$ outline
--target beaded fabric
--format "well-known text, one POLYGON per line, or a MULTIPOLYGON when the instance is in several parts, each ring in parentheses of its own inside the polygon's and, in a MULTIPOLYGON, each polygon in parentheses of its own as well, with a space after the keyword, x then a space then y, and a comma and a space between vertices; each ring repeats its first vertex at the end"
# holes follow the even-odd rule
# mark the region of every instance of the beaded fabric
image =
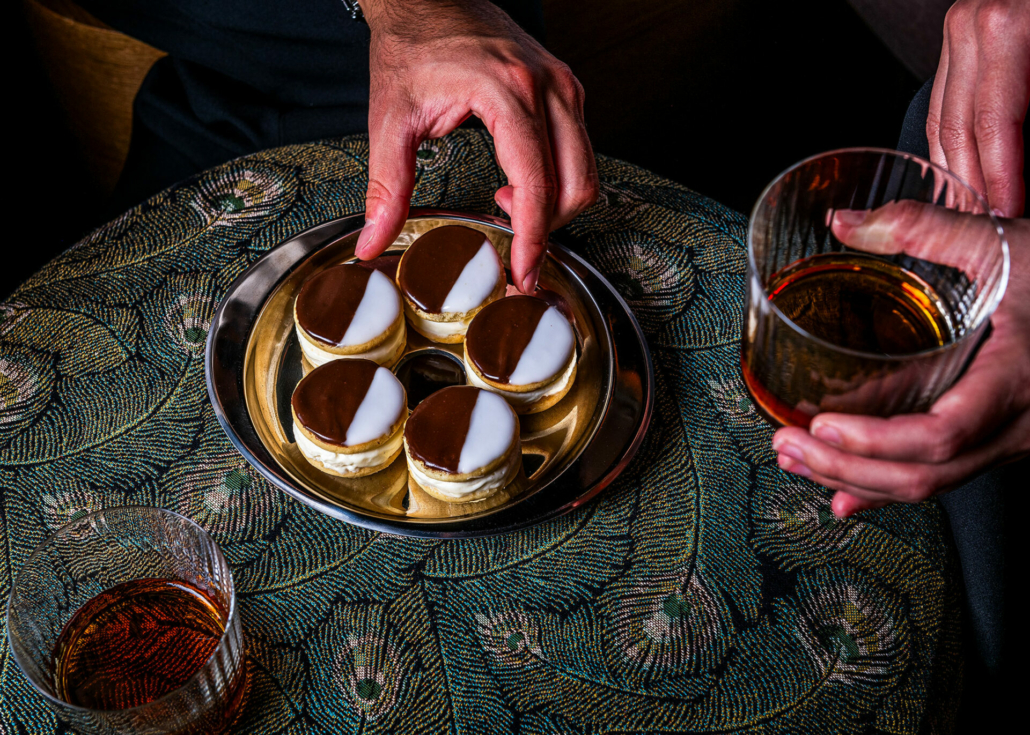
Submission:
MULTIPOLYGON (((960 686, 958 584, 938 504, 896 505, 839 522, 830 512, 829 491, 778 470, 770 442, 772 430, 756 413, 739 378, 739 342, 745 269, 745 220, 741 215, 632 165, 600 157, 601 200, 567 227, 572 242, 622 292, 645 330, 655 362, 657 399, 649 435, 632 465, 598 500, 563 517, 511 535, 481 540, 434 541, 400 538, 349 526, 319 514, 270 486, 237 454, 217 424, 204 384, 203 352, 210 319, 230 283, 269 248, 317 223, 362 211, 367 180, 368 139, 354 137, 276 149, 233 161, 173 187, 97 230, 34 275, 0 309, 0 529, 6 540, 0 559, 2 593, 35 545, 64 523, 93 509, 133 503, 167 507, 193 518, 213 534, 234 569, 253 685, 238 733, 359 733, 949 732, 960 686)), ((492 193, 505 182, 485 132, 461 131, 418 150, 414 205, 498 214, 492 193)), ((0 682, 0 735, 66 733, 14 664, 4 636, 0 682)))

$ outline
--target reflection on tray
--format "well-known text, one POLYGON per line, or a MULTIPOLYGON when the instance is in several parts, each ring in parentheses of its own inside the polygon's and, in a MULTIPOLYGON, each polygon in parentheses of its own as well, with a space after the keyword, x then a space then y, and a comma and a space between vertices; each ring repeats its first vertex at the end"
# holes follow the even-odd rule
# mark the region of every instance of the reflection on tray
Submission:
MULTIPOLYGON (((387 469, 370 476, 348 479, 321 472, 305 459, 295 444, 290 399, 295 386, 310 369, 305 360, 303 372, 300 368, 302 357, 295 333, 291 333, 283 349, 277 373, 278 379, 276 402, 279 425, 286 439, 281 446, 281 456, 291 473, 299 475, 326 497, 378 513, 424 519, 460 517, 501 506, 520 496, 566 452, 576 436, 577 420, 580 414, 575 388, 561 401, 547 411, 520 417, 523 464, 518 476, 506 487, 485 499, 467 503, 447 503, 429 496, 413 482, 409 482, 405 457, 402 453, 387 469)), ((454 347, 443 345, 418 348, 409 344, 409 352, 394 370, 409 391, 412 385, 429 390, 422 397, 447 385, 464 384, 464 371, 451 353, 454 347)), ((409 408, 413 408, 422 398, 412 401, 409 397, 409 408)))

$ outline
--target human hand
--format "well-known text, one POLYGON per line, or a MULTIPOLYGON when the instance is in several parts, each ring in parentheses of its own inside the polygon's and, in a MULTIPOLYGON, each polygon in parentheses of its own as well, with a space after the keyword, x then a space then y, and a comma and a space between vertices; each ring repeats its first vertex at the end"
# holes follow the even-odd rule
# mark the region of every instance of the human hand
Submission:
MULTIPOLYGON (((1003 222, 1010 248, 1010 273, 1006 296, 992 316, 993 331, 959 381, 935 402, 928 412, 882 418, 827 412, 815 416, 808 431, 795 427, 781 428, 772 438, 780 467, 838 491, 832 502, 833 512, 842 518, 860 510, 880 507, 892 502, 918 502, 961 485, 985 469, 1030 454, 1030 220, 1008 220, 1003 222)), ((935 207, 936 217, 926 217, 927 205, 904 202, 871 212, 862 221, 860 213, 836 212, 832 226, 834 234, 845 244, 867 252, 908 254, 971 270, 966 245, 977 237, 992 237, 993 226, 988 217, 963 214, 935 207)))
POLYGON ((584 124, 582 88, 567 66, 553 57, 497 7, 484 0, 457 0, 453 2, 361 0, 371 31, 370 157, 365 226, 355 250, 359 258, 373 258, 385 250, 398 235, 407 216, 414 185, 415 153, 422 140, 446 135, 472 114, 482 119, 495 140, 497 160, 511 182, 494 195, 499 206, 511 216, 514 233, 511 260, 513 282, 527 294, 535 289, 550 230, 564 225, 595 201, 599 190, 596 165, 584 124))
POLYGON ((1023 125, 1030 100, 1030 3, 1025 0, 959 0, 949 9, 945 22, 942 55, 932 90, 926 128, 931 160, 958 175, 983 195, 998 215, 1012 217, 1022 216, 1025 202, 1023 125))

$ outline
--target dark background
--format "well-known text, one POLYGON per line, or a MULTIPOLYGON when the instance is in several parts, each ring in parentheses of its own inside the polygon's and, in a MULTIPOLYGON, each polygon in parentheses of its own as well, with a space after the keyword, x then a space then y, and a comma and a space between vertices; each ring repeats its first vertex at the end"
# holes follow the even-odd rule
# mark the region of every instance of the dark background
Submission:
MULTIPOLYGON (((907 104, 921 83, 878 38, 845 0, 800 0, 788 4, 758 0, 660 0, 630 4, 620 0, 544 0, 548 47, 571 66, 586 88, 588 126, 596 151, 641 165, 746 213, 765 184, 788 165, 809 155, 837 147, 863 145, 894 147, 907 104)), ((8 195, 8 212, 16 224, 8 242, 9 266, 0 271, 0 299, 40 266, 103 221, 104 199, 92 181, 62 117, 38 60, 17 3, 7 3, 7 43, 17 63, 10 78, 8 174, 16 184, 8 195)))

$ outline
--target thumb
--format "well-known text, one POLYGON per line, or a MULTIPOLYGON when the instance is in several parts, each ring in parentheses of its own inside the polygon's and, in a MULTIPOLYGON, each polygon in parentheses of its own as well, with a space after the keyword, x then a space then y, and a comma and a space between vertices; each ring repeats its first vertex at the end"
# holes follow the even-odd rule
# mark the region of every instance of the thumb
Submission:
POLYGON ((510 217, 513 206, 514 188, 510 185, 505 185, 496 191, 494 198, 498 206, 510 217))
POLYGON ((987 215, 966 213, 940 206, 911 200, 899 200, 871 210, 834 210, 831 225, 832 233, 845 245, 865 252, 882 255, 904 254, 925 260, 958 268, 974 278, 985 277, 996 264, 1000 231, 987 215))
POLYGON ((360 235, 355 250, 357 257, 364 259, 376 258, 393 243, 403 227, 408 215, 415 177, 415 153, 421 141, 415 130, 407 123, 387 119, 370 128, 369 181, 366 196, 365 226, 360 235))
POLYGON ((834 495, 832 501, 831 508, 835 516, 839 518, 847 518, 860 511, 882 507, 887 504, 886 502, 861 499, 842 491, 837 491, 834 495))

